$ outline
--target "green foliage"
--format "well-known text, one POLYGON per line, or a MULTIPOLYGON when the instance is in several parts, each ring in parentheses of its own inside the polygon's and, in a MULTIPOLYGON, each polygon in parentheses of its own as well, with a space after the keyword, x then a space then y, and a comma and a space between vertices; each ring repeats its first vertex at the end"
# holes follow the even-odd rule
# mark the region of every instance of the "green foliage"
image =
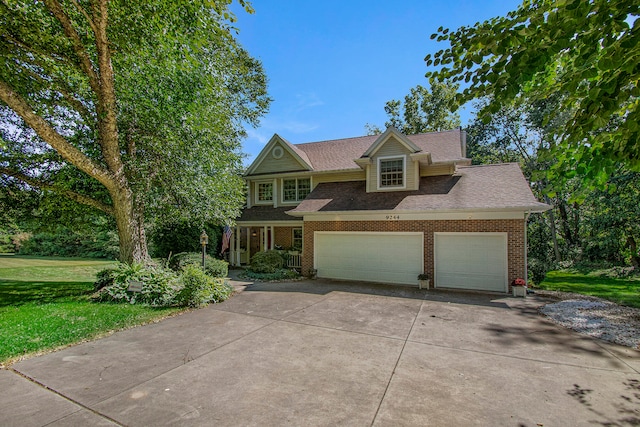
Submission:
POLYGON ((262 251, 255 254, 251 259, 250 270, 255 273, 266 273, 268 274, 275 273, 284 266, 286 261, 285 256, 282 252, 275 250, 270 250, 266 251, 262 251))
POLYGON ((277 281, 297 279, 301 277, 296 271, 292 269, 287 269, 281 268, 269 273, 258 273, 252 270, 247 270, 242 273, 241 277, 249 280, 266 282, 271 281, 277 281))
MULTIPOLYGON (((180 253, 173 256, 169 259, 169 267, 175 271, 182 271, 188 266, 196 266, 202 270, 202 254, 200 253, 190 252, 192 253, 180 253)), ((214 258, 209 255, 205 255, 205 271, 209 276, 223 278, 228 276, 228 262, 214 258)))
POLYGON ((117 237, 113 231, 98 231, 91 233, 84 230, 71 230, 60 226, 54 233, 48 232, 43 232, 32 235, 29 239, 23 241, 19 251, 20 255, 28 255, 74 257, 99 258, 114 259, 118 256, 118 244, 117 237))
POLYGON ((544 280, 548 270, 550 270, 550 266, 545 259, 533 258, 527 258, 528 268, 528 276, 529 280, 536 284, 540 284, 544 280))
MULTIPOLYGON (((239 173, 242 167, 241 140, 246 134, 245 125, 256 126, 269 107, 266 78, 261 64, 238 44, 230 24, 235 18, 229 10, 230 1, 191 0, 127 2, 115 1, 105 2, 105 12, 82 2, 37 2, 18 0, 0 4, 0 182, 23 182, 58 200, 57 209, 72 214, 62 199, 90 206, 117 220, 123 260, 129 262, 147 257, 143 226, 157 218, 172 217, 197 223, 220 222, 238 216, 244 199, 242 180, 239 173)), ((243 0, 240 4, 250 13, 252 8, 243 0)))
POLYGON ((640 115, 638 76, 640 60, 639 21, 640 6, 636 0, 565 0, 557 1, 535 0, 524 2, 516 11, 469 27, 462 27, 455 31, 441 28, 431 38, 449 42, 450 46, 426 57, 427 66, 439 68, 426 74, 435 81, 465 82, 468 86, 457 96, 460 104, 477 98, 490 97, 490 101, 480 110, 480 116, 486 120, 501 108, 521 101, 536 102, 555 97, 559 103, 557 108, 549 109, 542 121, 542 125, 553 124, 559 117, 566 125, 552 127, 551 146, 546 158, 556 163, 546 171, 549 181, 560 186, 563 180, 579 174, 590 185, 602 186, 620 164, 633 171, 640 171, 640 148, 638 144, 640 115))
MULTIPOLYGON (((150 252, 153 257, 158 257, 165 258, 171 253, 176 254, 186 252, 197 252, 201 250, 200 239, 200 235, 203 229, 187 221, 171 220, 164 220, 160 219, 153 225, 150 235, 150 252)), ((215 252, 217 249, 221 240, 221 228, 213 225, 203 227, 209 238, 209 243, 207 246, 208 252, 215 252)))
MULTIPOLYGON (((460 126, 460 118, 456 111, 458 107, 456 99, 456 92, 459 86, 446 83, 431 82, 430 89, 419 85, 411 89, 410 93, 406 95, 403 102, 399 100, 392 100, 387 102, 384 108, 389 120, 385 123, 385 127, 394 127, 403 133, 409 135, 428 132, 449 130, 460 126)), ((376 134, 383 133, 376 125, 366 124, 367 134, 376 134)))
POLYGON ((138 303, 158 307, 170 306, 174 304, 174 300, 180 289, 179 276, 171 270, 159 267, 145 266, 138 263, 130 264, 118 263, 110 273, 99 272, 97 276, 99 282, 94 283, 94 288, 99 288, 97 293, 92 297, 96 301, 125 302, 132 304, 138 303), (142 288, 140 292, 128 291, 131 281, 142 282, 142 288), (103 284, 107 285, 99 289, 103 284))
POLYGON ((176 303, 181 306, 196 307, 200 307, 207 304, 220 302, 229 298, 233 292, 233 287, 220 278, 214 278, 206 274, 202 269, 195 265, 188 265, 183 268, 179 281, 180 281, 181 289, 175 299, 176 303))
MULTIPOLYGON (((136 304, 144 304, 155 307, 182 306, 197 307, 212 302, 219 302, 225 300, 231 295, 233 288, 229 285, 225 284, 222 278, 214 277, 203 271, 200 264, 192 262, 186 256, 186 261, 179 265, 179 272, 158 266, 147 266, 138 263, 130 264, 119 263, 113 268, 98 272, 94 287, 97 291, 92 298, 96 301, 136 304), (140 292, 129 291, 129 287, 132 281, 142 283, 142 288, 140 292)), ((218 263, 218 270, 223 269, 222 265, 218 263)))

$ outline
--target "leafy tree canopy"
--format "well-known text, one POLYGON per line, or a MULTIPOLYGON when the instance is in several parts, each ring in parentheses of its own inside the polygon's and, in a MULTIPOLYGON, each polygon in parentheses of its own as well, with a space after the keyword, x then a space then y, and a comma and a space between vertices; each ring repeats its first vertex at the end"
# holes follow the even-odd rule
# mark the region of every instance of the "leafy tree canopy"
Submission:
MULTIPOLYGON (((236 217, 242 202, 242 184, 238 174, 241 164, 240 142, 246 124, 256 125, 271 101, 266 94, 266 79, 261 64, 247 53, 232 36, 233 15, 227 10, 231 0, 153 0, 138 2, 119 0, 0 0, 0 175, 90 206, 114 217, 120 240, 121 260, 128 262, 145 260, 147 256, 144 224, 158 215, 194 219, 203 223, 236 217)), ((253 11, 245 0, 238 0, 247 11, 253 11)))
MULTIPOLYGON (((429 132, 449 130, 460 126, 460 118, 456 111, 458 107, 456 103, 456 93, 458 86, 446 83, 433 82, 429 88, 419 85, 411 89, 409 94, 405 96, 404 101, 396 100, 387 101, 384 108, 389 120, 385 123, 385 127, 394 127, 403 133, 408 135, 429 132)), ((373 125, 368 124, 364 126, 369 134, 382 133, 380 129, 373 125)))
POLYGON ((542 125, 553 124, 561 114, 563 126, 551 126, 550 156, 558 160, 549 172, 549 178, 561 182, 560 178, 569 178, 577 174, 585 177, 587 182, 603 185, 619 163, 632 170, 640 171, 640 120, 638 79, 640 74, 640 4, 635 0, 526 0, 516 11, 469 27, 462 27, 455 31, 441 28, 431 38, 450 42, 450 47, 426 56, 426 65, 439 67, 425 75, 435 81, 451 80, 457 83, 463 82, 467 85, 457 97, 461 104, 473 99, 487 96, 491 100, 479 113, 486 120, 503 106, 520 102, 524 99, 541 102, 552 96, 559 100, 559 108, 547 112, 542 125))

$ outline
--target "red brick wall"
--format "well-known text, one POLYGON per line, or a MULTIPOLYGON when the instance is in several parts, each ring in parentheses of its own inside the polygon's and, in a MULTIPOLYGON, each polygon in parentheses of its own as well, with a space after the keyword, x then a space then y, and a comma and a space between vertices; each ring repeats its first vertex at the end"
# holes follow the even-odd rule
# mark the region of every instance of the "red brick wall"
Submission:
POLYGON ((288 248, 292 246, 292 233, 293 227, 280 227, 276 226, 274 231, 275 237, 274 243, 284 248, 288 248))
POLYGON ((306 274, 313 266, 314 231, 349 231, 356 232, 360 231, 379 232, 424 232, 424 270, 430 277, 434 277, 434 233, 439 232, 508 232, 508 278, 509 284, 518 277, 524 278, 525 269, 524 262, 524 219, 512 219, 508 220, 446 220, 424 221, 342 221, 338 222, 326 221, 306 221, 304 227, 304 242, 302 266, 302 271, 306 274))

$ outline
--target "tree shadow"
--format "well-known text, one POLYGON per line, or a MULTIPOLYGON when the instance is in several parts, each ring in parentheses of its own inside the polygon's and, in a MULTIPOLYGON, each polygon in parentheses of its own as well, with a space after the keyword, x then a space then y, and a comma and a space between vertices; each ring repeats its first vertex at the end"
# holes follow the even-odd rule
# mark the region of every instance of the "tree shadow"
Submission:
POLYGON ((93 284, 89 282, 60 282, 28 281, 0 280, 0 307, 15 306, 19 306, 27 304, 45 304, 67 300, 77 299, 81 297, 89 295, 93 292, 93 284))
POLYGON ((631 378, 622 383, 625 388, 624 393, 618 396, 619 401, 612 404, 616 410, 617 416, 610 416, 597 409, 595 409, 589 398, 594 390, 584 388, 577 384, 566 393, 599 418, 590 423, 605 426, 640 426, 640 380, 631 378))

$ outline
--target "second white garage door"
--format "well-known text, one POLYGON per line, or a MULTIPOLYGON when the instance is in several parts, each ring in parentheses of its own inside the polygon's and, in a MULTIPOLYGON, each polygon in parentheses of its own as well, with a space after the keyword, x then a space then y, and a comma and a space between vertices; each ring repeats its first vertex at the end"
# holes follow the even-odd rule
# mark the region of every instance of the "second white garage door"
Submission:
POLYGON ((507 233, 435 233, 435 287, 482 290, 503 292, 507 292, 507 233))
POLYGON ((391 283, 417 285, 417 277, 423 270, 423 233, 350 232, 314 232, 314 249, 315 267, 318 271, 318 277, 391 283))

